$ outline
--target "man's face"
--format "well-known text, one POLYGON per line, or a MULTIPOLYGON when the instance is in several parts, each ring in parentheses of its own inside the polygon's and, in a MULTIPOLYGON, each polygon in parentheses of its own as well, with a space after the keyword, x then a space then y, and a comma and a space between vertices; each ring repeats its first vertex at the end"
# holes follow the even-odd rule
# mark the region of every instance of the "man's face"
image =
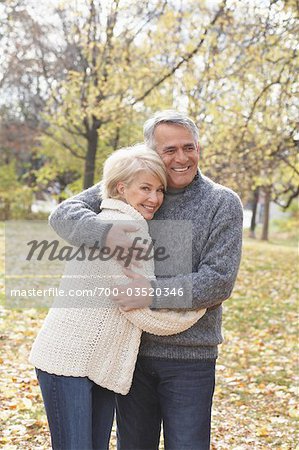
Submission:
POLYGON ((156 146, 156 150, 162 159, 166 167, 168 187, 175 188, 183 188, 189 185, 192 181, 197 173, 199 157, 199 146, 192 134, 188 129, 180 125, 166 124, 161 124, 156 127, 154 134, 154 138, 156 146))

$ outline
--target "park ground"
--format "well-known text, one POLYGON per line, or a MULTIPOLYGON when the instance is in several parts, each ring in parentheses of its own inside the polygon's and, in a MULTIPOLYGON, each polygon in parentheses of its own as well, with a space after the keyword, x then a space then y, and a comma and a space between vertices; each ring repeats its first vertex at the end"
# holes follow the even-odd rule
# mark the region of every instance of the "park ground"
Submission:
MULTIPOLYGON (((297 421, 298 389, 298 358, 297 347, 298 337, 297 318, 298 306, 296 292, 298 277, 298 260, 296 244, 283 239, 267 242, 245 239, 242 264, 233 297, 224 304, 224 343, 220 349, 217 372, 217 385, 214 398, 212 444, 212 450, 247 450, 262 449, 289 450, 298 449, 297 421)), ((0 331, 1 353, 0 362, 1 378, 0 393, 1 413, 0 446, 4 450, 24 449, 41 450, 50 449, 49 434, 38 385, 28 358, 31 345, 45 315, 45 311, 33 309, 18 310, 5 308, 4 291, 4 260, 3 228, 0 228, 0 287, 2 300, 0 314, 0 331)), ((111 439, 111 450, 115 449, 115 429, 111 439)))

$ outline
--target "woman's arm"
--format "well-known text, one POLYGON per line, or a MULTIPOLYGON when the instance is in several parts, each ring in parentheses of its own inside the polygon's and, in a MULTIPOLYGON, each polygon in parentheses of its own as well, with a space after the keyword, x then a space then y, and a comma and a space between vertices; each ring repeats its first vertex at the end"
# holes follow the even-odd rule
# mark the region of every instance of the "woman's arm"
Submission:
POLYGON ((204 309, 192 311, 178 311, 164 310, 154 311, 148 308, 144 308, 140 309, 136 309, 125 312, 120 309, 120 311, 126 318, 128 320, 143 331, 153 334, 163 336, 171 335, 180 333, 188 329, 192 326, 205 314, 206 310, 204 309))

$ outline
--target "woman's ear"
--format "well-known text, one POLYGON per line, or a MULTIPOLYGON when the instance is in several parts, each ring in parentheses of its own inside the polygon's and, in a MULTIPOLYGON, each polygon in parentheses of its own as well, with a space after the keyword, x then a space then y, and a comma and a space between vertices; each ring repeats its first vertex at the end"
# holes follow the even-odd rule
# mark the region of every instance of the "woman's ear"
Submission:
POLYGON ((118 182, 116 186, 117 191, 119 195, 123 196, 124 194, 125 188, 125 184, 122 182, 118 182))

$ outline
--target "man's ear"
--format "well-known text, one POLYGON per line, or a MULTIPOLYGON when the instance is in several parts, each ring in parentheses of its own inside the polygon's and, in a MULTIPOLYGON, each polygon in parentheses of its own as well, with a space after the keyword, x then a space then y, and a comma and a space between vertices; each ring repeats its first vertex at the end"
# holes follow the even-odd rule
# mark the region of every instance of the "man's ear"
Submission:
POLYGON ((122 196, 124 195, 125 185, 123 182, 118 182, 116 186, 117 192, 122 196))

